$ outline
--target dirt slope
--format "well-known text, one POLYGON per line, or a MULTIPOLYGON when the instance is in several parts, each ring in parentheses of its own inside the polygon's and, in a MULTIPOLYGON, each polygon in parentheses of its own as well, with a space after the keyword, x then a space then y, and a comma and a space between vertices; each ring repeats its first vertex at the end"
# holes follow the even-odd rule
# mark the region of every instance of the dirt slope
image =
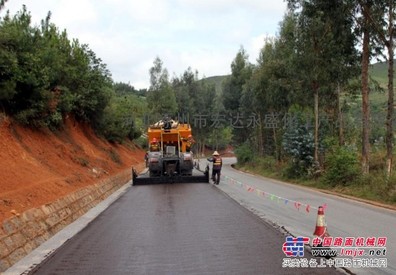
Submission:
POLYGON ((0 118, 0 222, 6 218, 31 208, 43 205, 85 186, 93 184, 111 175, 137 165, 143 166, 144 152, 130 142, 122 145, 112 144, 96 136, 91 128, 81 123, 76 122, 70 118, 66 118, 64 129, 55 133, 48 130, 31 130, 17 125, 7 118, 0 118))

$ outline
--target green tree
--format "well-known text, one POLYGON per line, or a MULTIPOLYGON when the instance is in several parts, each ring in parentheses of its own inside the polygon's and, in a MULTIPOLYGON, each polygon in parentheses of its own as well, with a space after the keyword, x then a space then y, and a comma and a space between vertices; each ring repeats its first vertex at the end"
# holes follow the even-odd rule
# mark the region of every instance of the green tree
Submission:
POLYGON ((395 29, 396 5, 394 0, 390 0, 386 1, 381 1, 374 7, 372 12, 367 15, 373 29, 374 39, 378 41, 377 43, 386 49, 387 55, 381 54, 387 60, 388 66, 388 97, 386 123, 386 147, 387 151, 386 158, 386 167, 387 177, 390 178, 392 174, 393 160, 393 127, 394 105, 394 85, 393 81, 394 75, 394 49, 395 29))
POLYGON ((198 84, 198 93, 196 99, 194 103, 195 115, 204 119, 205 124, 197 123, 193 120, 194 130, 194 134, 197 138, 197 143, 198 151, 203 154, 205 146, 209 143, 209 139, 210 135, 217 132, 217 135, 218 138, 223 138, 218 132, 219 131, 224 128, 224 123, 219 116, 221 116, 221 108, 219 108, 219 104, 220 100, 216 94, 215 86, 199 81, 198 84))
POLYGON ((363 35, 363 39, 362 66, 362 123, 363 126, 362 131, 362 162, 361 162, 363 174, 369 174, 369 167, 370 145, 369 141, 370 129, 369 123, 370 115, 369 96, 368 75, 368 71, 370 55, 369 48, 370 38, 369 15, 371 7, 372 6, 371 1, 358 1, 360 10, 363 15, 361 26, 363 35))
POLYGON ((352 60, 349 56, 354 56, 354 40, 351 34, 352 26, 352 21, 346 12, 346 6, 343 1, 339 0, 334 1, 316 0, 306 1, 292 0, 288 2, 298 14, 298 29, 297 36, 298 42, 297 46, 300 75, 303 82, 303 89, 307 92, 308 98, 314 98, 312 103, 314 112, 314 141, 315 145, 314 156, 315 163, 319 163, 319 124, 320 104, 333 108, 328 102, 336 101, 337 95, 336 90, 332 84, 336 79, 339 82, 345 82, 346 74, 341 74, 341 68, 352 64, 347 64, 352 60))
POLYGON ((146 93, 147 93, 146 89, 140 89, 138 90, 134 87, 128 83, 117 82, 119 83, 114 83, 113 86, 116 94, 119 95, 127 95, 134 94, 142 97, 146 97, 146 93))
POLYGON ((248 60, 248 56, 244 48, 241 47, 231 65, 231 74, 230 78, 225 81, 223 89, 223 102, 224 106, 227 110, 238 111, 240 104, 240 99, 243 87, 243 86, 250 77, 252 72, 252 67, 248 60))
POLYGON ((153 66, 150 70, 150 86, 148 91, 147 96, 148 107, 151 115, 158 116, 162 116, 166 115, 173 116, 177 113, 177 104, 174 90, 172 88, 169 78, 167 70, 163 67, 163 63, 158 56, 154 61, 153 66))
POLYGON ((40 50, 40 43, 42 38, 40 32, 37 28, 31 27, 31 16, 24 5, 22 9, 15 16, 11 18, 9 13, 1 20, 0 31, 2 35, 1 42, 1 55, 6 58, 1 61, 3 67, 0 74, 5 77, 0 80, 0 86, 5 88, 1 93, 2 104, 10 114, 18 114, 21 118, 23 122, 27 123, 33 119, 37 120, 45 116, 48 111, 48 100, 51 98, 48 90, 48 78, 47 69, 42 67, 39 56, 40 50))
POLYGON ((393 81, 394 75, 394 43, 395 31, 396 5, 393 0, 386 1, 389 6, 385 8, 385 15, 387 15, 387 20, 385 20, 384 29, 385 27, 386 31, 379 32, 382 41, 387 49, 388 53, 388 99, 387 108, 386 127, 387 131, 386 136, 387 157, 386 164, 387 176, 389 179, 392 175, 393 159, 393 144, 394 140, 393 135, 394 108, 394 85, 393 81), (382 34, 386 33, 386 35, 382 34))
MULTIPOLYGON (((175 92, 178 108, 178 119, 183 122, 188 122, 192 125, 194 138, 196 142, 193 150, 200 154, 203 153, 206 145, 212 142, 211 137, 217 134, 219 139, 223 138, 219 133, 219 129, 213 126, 215 117, 220 113, 220 109, 216 107, 218 105, 219 99, 216 94, 215 87, 198 78, 198 71, 193 71, 190 66, 180 77, 174 77, 172 80, 172 86, 175 92)), ((219 128, 223 127, 222 124, 219 128)))
POLYGON ((129 95, 113 96, 104 111, 102 118, 99 123, 98 128, 103 135, 110 141, 115 142, 123 142, 126 138, 133 139, 137 138, 143 133, 143 124, 142 117, 146 109, 147 104, 144 99, 139 98, 136 94, 130 94, 129 95))
POLYGON ((370 60, 373 55, 375 50, 379 50, 378 44, 375 39, 375 33, 372 22, 380 22, 380 17, 385 17, 384 13, 379 12, 383 5, 383 1, 361 0, 350 0, 346 2, 349 8, 350 16, 354 21, 357 37, 360 38, 362 46, 361 63, 361 84, 362 106, 362 135, 361 166, 363 174, 368 174, 370 165, 370 114, 369 95, 370 91, 369 82, 369 66, 370 60))
MULTIPOLYGON (((225 80, 223 84, 223 105, 225 109, 232 118, 236 120, 241 110, 241 99, 243 92, 243 88, 252 75, 253 67, 248 60, 248 56, 244 48, 242 46, 231 64, 231 74, 228 79, 225 80)), ((233 129, 233 134, 234 140, 236 144, 240 144, 244 142, 247 137, 243 128, 235 127, 233 129)))
MULTIPOLYGON (((15 73, 18 67, 17 53, 13 50, 13 31, 11 27, 7 26, 2 22, 0 26, 0 87, 0 104, 5 104, 8 100, 12 99, 16 92, 15 90, 16 86, 16 80, 15 73)), ((7 14, 6 19, 10 20, 7 14)))
POLYGON ((281 26, 280 38, 267 39, 260 53, 257 66, 254 68, 252 76, 247 84, 244 88, 244 93, 241 99, 243 108, 247 112, 252 111, 257 114, 260 121, 258 128, 253 130, 256 134, 255 141, 257 145, 257 150, 260 155, 267 154, 274 154, 279 162, 281 158, 281 139, 283 130, 280 124, 282 120, 290 105, 293 90, 297 89, 299 82, 294 80, 299 78, 295 77, 294 61, 295 57, 295 41, 294 37, 296 21, 292 14, 287 14, 281 26))
POLYGON ((192 118, 195 113, 200 110, 199 102, 201 96, 200 85, 198 77, 198 72, 193 72, 190 66, 179 78, 175 77, 172 80, 172 86, 175 91, 178 108, 178 113, 181 117, 188 118, 192 118))
POLYGON ((68 39, 66 31, 60 32, 56 26, 50 22, 51 13, 41 22, 41 26, 31 26, 31 16, 24 5, 21 11, 17 12, 12 18, 8 12, 0 22, 0 76, 0 103, 6 112, 14 116, 23 123, 30 125, 56 127, 62 123, 62 115, 67 112, 72 112, 78 118, 87 120, 95 124, 102 114, 104 109, 107 105, 111 96, 112 82, 110 73, 101 59, 96 57, 95 53, 85 45, 81 45, 76 39, 72 42, 68 39))
POLYGON ((77 116, 78 118, 92 122, 94 125, 100 120, 104 110, 111 98, 113 93, 111 76, 106 66, 87 45, 80 45, 76 39, 72 45, 72 64, 74 65, 71 69, 71 80, 75 81, 69 85, 73 87, 69 89, 76 95, 76 102, 73 111, 77 116))

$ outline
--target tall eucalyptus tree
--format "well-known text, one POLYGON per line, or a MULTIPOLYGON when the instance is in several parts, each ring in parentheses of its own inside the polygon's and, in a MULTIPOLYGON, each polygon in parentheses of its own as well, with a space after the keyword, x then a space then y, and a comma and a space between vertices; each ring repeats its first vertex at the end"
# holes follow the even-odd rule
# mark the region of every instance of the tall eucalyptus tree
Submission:
POLYGON ((354 42, 352 34, 352 21, 348 14, 348 9, 344 1, 338 0, 331 1, 321 0, 312 0, 308 1, 294 0, 288 0, 289 8, 295 12, 297 17, 296 47, 299 72, 302 85, 302 91, 306 94, 305 98, 314 100, 306 103, 312 104, 314 112, 314 162, 319 163, 319 124, 320 104, 325 105, 336 100, 337 96, 336 89, 333 88, 333 83, 338 82, 344 83, 348 79, 347 68, 353 66, 353 58, 355 56, 354 46, 354 42))

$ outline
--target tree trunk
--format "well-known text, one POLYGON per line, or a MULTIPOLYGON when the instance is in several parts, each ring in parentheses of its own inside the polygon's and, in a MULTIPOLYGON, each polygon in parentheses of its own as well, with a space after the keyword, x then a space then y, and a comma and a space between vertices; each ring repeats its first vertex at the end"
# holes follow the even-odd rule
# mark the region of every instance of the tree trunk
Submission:
POLYGON ((370 149, 369 138, 370 129, 369 120, 370 116, 369 99, 368 73, 369 61, 369 34, 368 25, 367 6, 363 6, 363 10, 364 18, 365 22, 363 28, 363 43, 362 66, 362 153, 361 166, 363 174, 369 174, 369 153, 370 149))
POLYGON ((264 140, 263 129, 262 125, 263 121, 261 118, 261 114, 259 113, 258 112, 259 126, 259 138, 258 142, 259 150, 259 155, 262 156, 264 155, 264 140))
POLYGON ((387 150, 386 159, 386 169, 388 179, 392 175, 393 157, 393 126, 394 100, 393 81, 393 77, 394 73, 393 66, 394 51, 393 47, 394 45, 392 37, 393 37, 393 6, 392 1, 390 1, 389 14, 389 22, 388 33, 391 37, 388 42, 388 58, 389 62, 388 67, 388 101, 386 123, 386 127, 387 131, 386 134, 386 146, 387 150))
POLYGON ((339 139, 339 144, 340 146, 344 145, 344 141, 343 122, 342 106, 341 101, 341 88, 339 82, 337 85, 337 101, 338 115, 337 113, 338 121, 339 139))
POLYGON ((199 157, 200 159, 201 155, 200 149, 201 143, 198 139, 197 142, 193 148, 195 149, 193 151, 196 155, 196 157, 199 157))
POLYGON ((280 158, 280 156, 278 146, 278 141, 277 136, 276 127, 274 127, 272 128, 273 132, 274 148, 275 157, 278 162, 279 162, 280 158))
POLYGON ((314 88, 314 118, 315 122, 314 133, 314 160, 316 164, 319 164, 319 93, 317 85, 315 83, 314 88))
POLYGON ((198 149, 199 158, 200 157, 204 157, 204 154, 205 142, 203 138, 199 144, 198 149))
POLYGON ((217 152, 219 145, 219 141, 218 143, 219 140, 218 131, 219 133, 218 129, 215 129, 215 149, 217 152))

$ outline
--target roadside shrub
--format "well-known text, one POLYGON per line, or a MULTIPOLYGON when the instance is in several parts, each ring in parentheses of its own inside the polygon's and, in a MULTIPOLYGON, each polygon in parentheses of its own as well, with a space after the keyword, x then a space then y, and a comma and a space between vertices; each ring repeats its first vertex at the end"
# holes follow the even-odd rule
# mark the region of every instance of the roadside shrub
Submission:
POLYGON ((76 101, 77 99, 76 95, 70 92, 70 90, 66 87, 59 87, 59 88, 61 91, 61 93, 59 97, 59 101, 57 105, 59 111, 64 114, 72 112, 76 101))
POLYGON ((359 163, 356 157, 356 153, 352 151, 342 147, 338 147, 327 157, 326 164, 326 171, 324 177, 324 182, 332 186, 341 185, 345 186, 357 181, 360 175, 360 170, 359 163))
POLYGON ((304 161, 300 161, 295 159, 291 159, 293 160, 290 160, 287 166, 284 170, 282 174, 285 178, 291 179, 304 178, 308 176, 308 171, 309 167, 306 167, 306 163, 304 161))
POLYGON ((261 157, 256 159, 258 166, 264 170, 273 172, 277 170, 277 162, 275 158, 270 156, 264 156, 266 157, 261 157))
POLYGON ((283 148, 286 154, 291 157, 288 167, 285 169, 284 176, 288 178, 294 178, 305 177, 309 175, 309 171, 316 167, 314 161, 313 154, 314 156, 314 138, 312 133, 303 125, 299 125, 298 127, 292 128, 287 129, 283 137, 283 148))
POLYGON ((53 130, 58 128, 61 126, 63 122, 63 118, 61 113, 59 112, 54 112, 48 116, 46 120, 46 124, 49 128, 49 129, 53 130))
POLYGON ((386 193, 390 196, 389 201, 392 203, 396 203, 396 176, 395 171, 392 176, 388 179, 388 191, 390 192, 386 193))
POLYGON ((140 136, 134 140, 134 143, 139 147, 145 150, 148 149, 148 143, 147 138, 143 137, 144 136, 140 136))
POLYGON ((374 171, 367 175, 362 175, 358 177, 354 184, 348 187, 350 191, 351 195, 367 199, 379 201, 389 203, 396 203, 396 175, 392 175, 389 179, 383 171, 374 171))
POLYGON ((246 143, 244 143, 235 150, 235 153, 237 157, 238 163, 242 164, 242 165, 247 163, 253 160, 254 158, 254 153, 250 146, 246 143))
POLYGON ((33 119, 37 117, 39 117, 39 115, 37 111, 32 109, 27 109, 19 112, 15 115, 14 116, 17 122, 21 123, 23 125, 28 126, 26 125, 31 125, 34 121, 33 119))
POLYGON ((385 155, 386 153, 384 148, 383 150, 375 152, 373 152, 370 156, 370 171, 383 171, 385 170, 385 166, 386 160, 385 155))

